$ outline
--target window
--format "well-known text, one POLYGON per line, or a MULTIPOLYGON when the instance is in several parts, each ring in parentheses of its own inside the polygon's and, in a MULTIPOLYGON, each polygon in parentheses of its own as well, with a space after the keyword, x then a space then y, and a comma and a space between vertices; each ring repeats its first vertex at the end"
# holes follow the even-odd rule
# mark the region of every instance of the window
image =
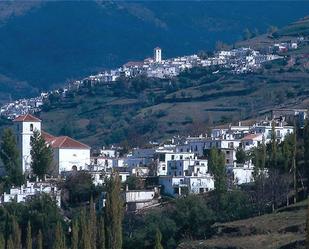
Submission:
POLYGON ((30 124, 30 131, 33 131, 33 124, 30 124))
POLYGON ((180 170, 179 173, 180 177, 182 173, 180 170))
POLYGON ((175 158, 175 156, 173 154, 171 157, 171 160, 174 160, 175 158))
POLYGON ((164 167, 163 165, 162 170, 164 170, 165 172, 166 168, 165 165, 164 167))
POLYGON ((180 160, 184 159, 183 158, 183 155, 180 155, 180 160))
POLYGON ((229 155, 230 153, 230 151, 226 151, 226 154, 229 155))

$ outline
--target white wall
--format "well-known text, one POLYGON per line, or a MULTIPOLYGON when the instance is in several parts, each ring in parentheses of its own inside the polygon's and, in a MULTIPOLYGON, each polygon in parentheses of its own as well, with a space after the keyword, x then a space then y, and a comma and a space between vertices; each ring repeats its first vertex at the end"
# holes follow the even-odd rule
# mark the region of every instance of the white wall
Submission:
POLYGON ((78 171, 79 170, 88 168, 85 166, 90 165, 90 149, 67 149, 61 148, 63 149, 56 149, 54 150, 58 150, 59 156, 58 160, 59 166, 59 173, 63 171, 71 171, 73 166, 76 166, 78 171))

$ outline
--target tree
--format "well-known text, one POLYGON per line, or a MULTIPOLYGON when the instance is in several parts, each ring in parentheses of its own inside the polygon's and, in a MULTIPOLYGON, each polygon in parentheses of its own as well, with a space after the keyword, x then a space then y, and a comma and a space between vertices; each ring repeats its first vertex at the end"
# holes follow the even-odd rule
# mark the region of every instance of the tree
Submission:
POLYGON ((247 155, 245 151, 241 148, 238 148, 236 152, 236 162, 240 164, 244 164, 245 163, 247 159, 247 155))
POLYGON ((90 212, 89 223, 90 237, 91 247, 92 249, 96 249, 96 235, 97 229, 96 212, 95 205, 93 201, 93 197, 91 196, 89 208, 90 209, 89 214, 90 212))
POLYGON ((61 223, 58 221, 56 225, 55 231, 55 235, 54 240, 53 249, 65 249, 65 239, 62 228, 61 223))
POLYGON ((13 217, 12 224, 12 240, 14 248, 15 249, 21 249, 21 233, 19 225, 16 219, 16 217, 13 217))
POLYGON ((17 148, 15 137, 11 129, 7 128, 9 129, 5 129, 2 138, 0 150, 0 157, 5 167, 5 169, 9 179, 9 182, 16 186, 20 186, 23 183, 24 179, 22 172, 21 164, 19 154, 19 152, 17 148))
POLYGON ((121 187, 120 178, 117 173, 113 173, 110 178, 107 182, 107 190, 106 201, 105 214, 107 242, 107 248, 112 249, 122 249, 122 229, 123 209, 123 205, 121 195, 121 187))
POLYGON ((31 226, 30 221, 28 221, 27 230, 26 244, 26 248, 28 249, 32 249, 32 239, 31 226))
POLYGON ((12 238, 12 235, 10 235, 7 242, 7 249, 16 249, 12 238))
POLYGON ((106 241, 105 240, 105 227, 104 220, 103 216, 100 216, 98 224, 98 228, 97 245, 97 249, 103 249, 107 248, 105 246, 106 241))
POLYGON ((39 230, 37 237, 37 249, 43 249, 43 236, 41 230, 39 230))
POLYGON ((5 241, 4 237, 2 233, 0 233, 0 249, 5 249, 5 241))
POLYGON ((271 150, 270 163, 269 167, 273 169, 277 167, 277 145, 275 129, 275 123, 273 120, 272 124, 271 139, 271 150))
POLYGON ((210 172, 214 175, 215 187, 215 192, 219 195, 220 195, 226 192, 227 188, 227 178, 225 164, 225 158, 224 154, 220 151, 214 148, 213 147, 210 151, 209 155, 208 164, 210 172))
POLYGON ((80 214, 80 234, 81 232, 80 248, 87 249, 91 249, 90 233, 89 228, 89 223, 87 222, 86 211, 87 210, 83 209, 82 210, 80 214))
POLYGON ((49 147, 46 143, 44 139, 38 131, 34 131, 33 135, 30 140, 31 150, 30 154, 32 159, 31 166, 34 174, 38 176, 40 179, 44 179, 44 177, 51 165, 53 158, 53 153, 51 147, 49 147))
MULTIPOLYGON (((309 124, 308 120, 306 120, 304 129, 303 133, 304 145, 304 161, 305 175, 308 180, 309 178, 309 124)), ((307 179, 307 196, 309 192, 309 182, 307 179)))
POLYGON ((71 249, 78 249, 78 245, 79 237, 78 239, 79 229, 78 222, 75 220, 73 220, 72 227, 72 232, 71 245, 71 249))
POLYGON ((163 249, 163 247, 161 243, 162 237, 162 235, 158 227, 156 231, 155 244, 155 248, 153 249, 163 249))

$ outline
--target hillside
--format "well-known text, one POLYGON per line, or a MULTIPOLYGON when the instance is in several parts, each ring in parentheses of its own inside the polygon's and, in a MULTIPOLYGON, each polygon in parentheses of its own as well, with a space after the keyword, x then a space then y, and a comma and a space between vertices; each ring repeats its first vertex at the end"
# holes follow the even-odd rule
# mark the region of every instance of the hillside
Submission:
POLYGON ((0 103, 9 99, 11 92, 12 98, 33 95, 41 90, 53 87, 73 78, 79 78, 104 68, 111 68, 122 64, 130 60, 138 60, 152 55, 152 49, 159 45, 163 48, 164 56, 171 56, 194 53, 200 50, 211 50, 218 39, 230 43, 240 39, 245 28, 254 29, 264 32, 271 24, 281 27, 307 14, 309 9, 309 3, 303 1, 297 2, 277 1, 265 2, 245 1, 241 2, 219 1, 196 1, 192 2, 166 1, 141 1, 137 2, 115 1, 4 1, 0 3, 0 103))
POLYGON ((268 214, 252 218, 226 223, 218 223, 212 226, 215 231, 216 229, 216 234, 207 240, 201 241, 194 241, 184 242, 177 247, 177 249, 226 249, 230 248, 239 249, 258 249, 262 248, 273 249, 279 249, 296 248, 300 249, 305 248, 305 230, 306 222, 307 202, 302 202, 288 208, 280 210, 272 214, 268 214))
POLYGON ((304 65, 305 61, 300 57, 296 60, 298 64, 291 66, 284 60, 271 63, 263 70, 255 74, 239 75, 233 75, 223 72, 215 75, 211 73, 214 69, 194 69, 181 75, 173 80, 154 80, 143 78, 138 78, 131 80, 123 80, 108 86, 99 86, 92 88, 85 88, 65 99, 55 98, 41 114, 44 129, 55 134, 68 134, 91 145, 99 145, 121 142, 127 140, 133 145, 140 145, 150 140, 162 139, 173 135, 184 134, 197 135, 204 132, 211 126, 224 123, 236 122, 240 119, 245 119, 259 116, 259 112, 278 107, 295 107, 304 108, 308 107, 309 95, 309 81, 308 72, 304 65))

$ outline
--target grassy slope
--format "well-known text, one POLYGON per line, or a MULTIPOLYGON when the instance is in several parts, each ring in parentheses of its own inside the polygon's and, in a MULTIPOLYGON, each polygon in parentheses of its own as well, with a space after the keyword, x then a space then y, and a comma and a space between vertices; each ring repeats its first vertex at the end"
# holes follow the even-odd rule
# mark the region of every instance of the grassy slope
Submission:
POLYGON ((257 217, 227 223, 217 224, 213 225, 217 232, 216 235, 208 240, 202 241, 196 241, 184 242, 179 245, 178 249, 214 249, 233 248, 252 249, 265 248, 269 249, 282 248, 304 248, 306 214, 307 202, 302 202, 295 205, 272 214, 268 214, 257 217))

